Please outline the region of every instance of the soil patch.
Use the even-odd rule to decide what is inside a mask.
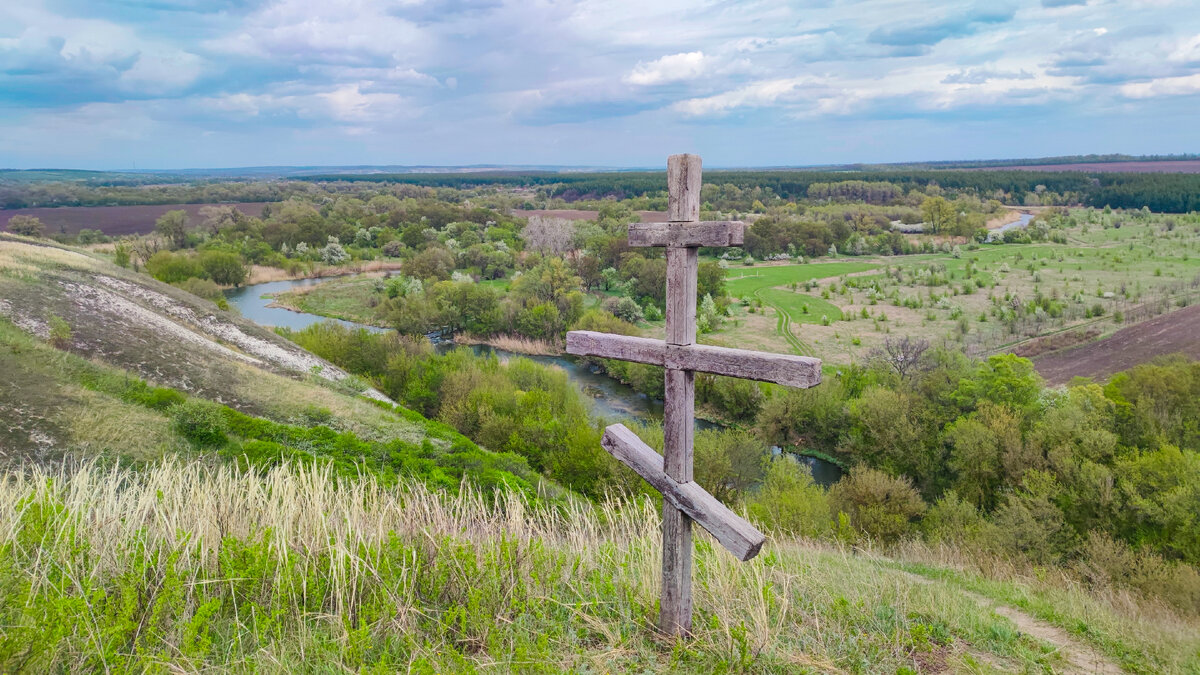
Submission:
[[[1200,357],[1200,305],[1193,305],[1120,330],[1104,339],[1067,350],[1046,354],[1035,359],[1035,365],[1039,373],[1052,385],[1064,384],[1077,376],[1100,379],[1149,361],[1158,356],[1179,353],[1195,359]]]

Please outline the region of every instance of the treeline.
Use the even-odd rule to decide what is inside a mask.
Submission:
[[[755,192],[741,204],[712,204],[717,208],[750,210],[755,202],[846,199],[883,204],[913,190],[927,191],[931,186],[1015,205],[1029,205],[1029,195],[1057,195],[1052,204],[1136,209],[1145,207],[1157,212],[1187,212],[1200,210],[1200,174],[1170,173],[1090,173],[1016,170],[972,171],[920,169],[884,169],[837,172],[817,170],[706,171],[706,186],[724,185]],[[486,172],[463,174],[383,174],[315,176],[286,180],[198,181],[167,185],[108,185],[74,181],[0,182],[0,208],[10,209],[45,206],[101,206],[137,204],[275,202],[299,195],[358,193],[373,186],[402,185],[417,188],[475,191],[493,188],[537,188],[544,197],[571,202],[600,199],[652,199],[666,199],[665,173],[657,172],[565,173],[546,172]]]
[[[1185,212],[1200,210],[1200,174],[1116,173],[1086,173],[1039,171],[1007,171],[889,170],[835,172],[814,170],[743,171],[709,170],[705,172],[706,185],[729,184],[742,189],[755,188],[784,200],[801,200],[809,197],[809,188],[837,182],[889,183],[904,193],[914,189],[923,191],[933,184],[947,190],[962,191],[988,198],[1004,196],[1008,203],[1022,205],[1027,194],[1054,193],[1071,197],[1070,202],[1096,207],[1131,208],[1147,207],[1157,212]],[[603,198],[662,197],[666,192],[665,172],[613,172],[568,174],[544,173],[414,174],[310,177],[314,181],[327,180],[402,183],[421,186],[469,189],[489,185],[512,187],[544,187],[548,196],[572,201]]]

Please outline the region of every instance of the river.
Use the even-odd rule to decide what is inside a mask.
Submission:
[[[1028,213],[1020,213],[1019,219],[1005,224],[995,230],[991,230],[988,234],[988,241],[990,242],[1002,239],[1003,233],[1009,230],[1024,228],[1032,221],[1035,215]]]
[[[473,346],[476,353],[494,354],[502,361],[518,357],[560,368],[590,403],[592,415],[607,421],[630,421],[646,423],[662,419],[664,402],[648,396],[601,372],[594,366],[568,355],[549,356],[519,354],[486,346]],[[271,306],[272,298],[267,296],[283,292],[293,288],[319,284],[325,279],[301,279],[254,284],[226,291],[226,298],[244,317],[265,326],[277,326],[300,330],[313,324],[331,320],[352,328],[364,328],[373,332],[387,332],[383,328]],[[818,458],[799,456],[799,460],[810,468],[817,483],[828,486],[840,479],[843,471],[836,465]],[[720,424],[696,418],[696,429],[723,428]],[[436,345],[439,350],[454,348],[453,342],[440,342]]]

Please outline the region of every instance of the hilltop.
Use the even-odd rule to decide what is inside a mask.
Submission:
[[[692,639],[675,645],[654,631],[660,546],[658,505],[644,497],[581,500],[534,473],[522,458],[481,448],[448,427],[398,406],[363,381],[271,332],[178,289],[121,268],[83,250],[3,236],[0,245],[0,446],[11,469],[0,485],[0,623],[0,668],[9,671],[146,668],[290,671],[337,667],[432,672],[604,672],[636,669],[727,672],[1196,672],[1196,619],[1114,587],[1084,589],[1065,573],[1040,571],[945,544],[908,543],[883,550],[856,536],[818,542],[776,530],[760,558],[741,565],[702,535],[697,541],[697,630]]]

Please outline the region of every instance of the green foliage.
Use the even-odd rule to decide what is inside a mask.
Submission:
[[[829,499],[824,489],[814,483],[810,471],[790,455],[784,455],[771,462],[762,486],[747,502],[747,508],[751,517],[757,522],[775,531],[813,538],[828,535],[832,526]]]
[[[591,421],[582,398],[563,373],[520,358],[504,364],[494,357],[476,356],[470,349],[462,348],[436,355],[427,340],[351,329],[327,322],[301,330],[279,332],[306,349],[368,380],[396,401],[449,425],[480,445],[498,453],[509,453],[524,458],[534,470],[582,493],[599,496],[613,481],[614,461],[599,445],[600,431]]]
[[[44,225],[39,218],[22,214],[18,214],[11,217],[8,221],[7,226],[8,230],[14,234],[30,237],[43,237]]]
[[[51,314],[48,318],[49,343],[57,349],[67,349],[72,345],[73,332],[70,326],[61,316]]]
[[[247,267],[239,254],[221,250],[207,250],[200,253],[198,262],[207,277],[217,284],[239,286],[244,282],[248,274]]]
[[[175,429],[185,438],[200,446],[222,446],[226,441],[226,424],[222,406],[201,399],[191,398],[175,406],[171,411]]]
[[[926,505],[908,480],[902,477],[895,477],[874,469],[860,466],[854,468],[841,480],[830,489],[829,498],[832,508],[848,515],[852,524],[870,537],[885,543],[894,542],[912,531],[913,522],[925,513]]]
[[[123,242],[119,242],[114,245],[113,253],[114,257],[113,262],[120,267],[127,268],[130,266],[131,258],[131,249],[128,243]]]
[[[161,235],[176,249],[185,247],[187,243],[187,230],[189,223],[189,216],[185,210],[172,210],[165,213],[156,220],[155,229]]]
[[[168,283],[180,283],[194,277],[204,277],[206,273],[203,267],[199,263],[196,257],[183,253],[178,254],[163,250],[155,253],[145,262],[146,269],[152,276],[161,281]]]

